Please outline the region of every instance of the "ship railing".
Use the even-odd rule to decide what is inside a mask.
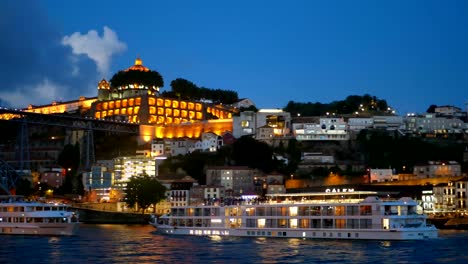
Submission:
[[[284,201],[271,200],[264,203],[267,204],[299,204],[297,205],[304,204],[327,204],[334,203],[332,204],[347,203],[357,203],[363,200],[361,199],[337,199],[317,200],[311,200],[307,199],[309,200],[282,200]]]

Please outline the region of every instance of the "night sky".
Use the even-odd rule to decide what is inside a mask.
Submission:
[[[345,99],[349,95],[369,94],[385,100],[401,114],[409,112],[423,112],[432,104],[458,106],[464,110],[468,97],[468,1],[432,1],[428,0],[394,1],[314,1],[308,0],[298,1],[120,1],[72,0],[68,1],[46,0],[1,0],[0,5],[0,79],[0,106],[22,107],[76,99],[80,96],[92,97],[97,95],[97,82],[103,78],[110,79],[113,74],[132,65],[137,56],[141,57],[145,66],[157,71],[163,76],[165,84],[162,90],[170,90],[170,82],[177,78],[187,79],[199,86],[235,90],[241,98],[251,98],[259,108],[282,108],[291,100],[298,102],[328,102]]]

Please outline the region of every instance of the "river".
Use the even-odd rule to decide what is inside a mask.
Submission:
[[[440,238],[426,241],[372,241],[350,240],[315,240],[272,238],[233,238],[178,236],[167,236],[156,234],[150,225],[100,225],[82,224],[78,235],[70,237],[24,236],[0,235],[0,263],[161,263],[317,263],[468,263],[468,231],[458,230],[440,230]]]

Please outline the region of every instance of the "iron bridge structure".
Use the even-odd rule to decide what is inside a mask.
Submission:
[[[0,122],[18,122],[21,124],[18,134],[17,145],[17,149],[19,156],[19,168],[16,170],[10,166],[4,161],[0,160],[0,190],[9,194],[11,189],[14,188],[15,184],[21,176],[17,171],[23,171],[28,168],[29,160],[29,154],[28,133],[27,126],[30,124],[48,126],[65,127],[72,130],[80,130],[84,131],[84,135],[80,143],[81,149],[82,165],[83,169],[89,170],[94,160],[94,152],[93,131],[102,131],[114,133],[121,133],[139,135],[139,124],[122,121],[96,119],[87,117],[82,117],[70,114],[43,114],[27,112],[19,109],[4,108],[0,107]]]

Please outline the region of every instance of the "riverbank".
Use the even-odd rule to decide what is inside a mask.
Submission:
[[[138,213],[131,211],[125,210],[121,203],[79,203],[71,206],[78,213],[80,222],[88,224],[148,224],[151,215],[147,214]]]
[[[429,215],[427,222],[434,225],[439,229],[453,229],[464,230],[468,230],[468,216],[459,214],[455,215],[447,215],[439,216]]]
[[[120,212],[115,212],[101,211],[90,209],[78,208],[74,208],[77,212],[79,216],[79,221],[83,223],[90,224],[148,224],[150,218],[149,214],[134,213]]]

